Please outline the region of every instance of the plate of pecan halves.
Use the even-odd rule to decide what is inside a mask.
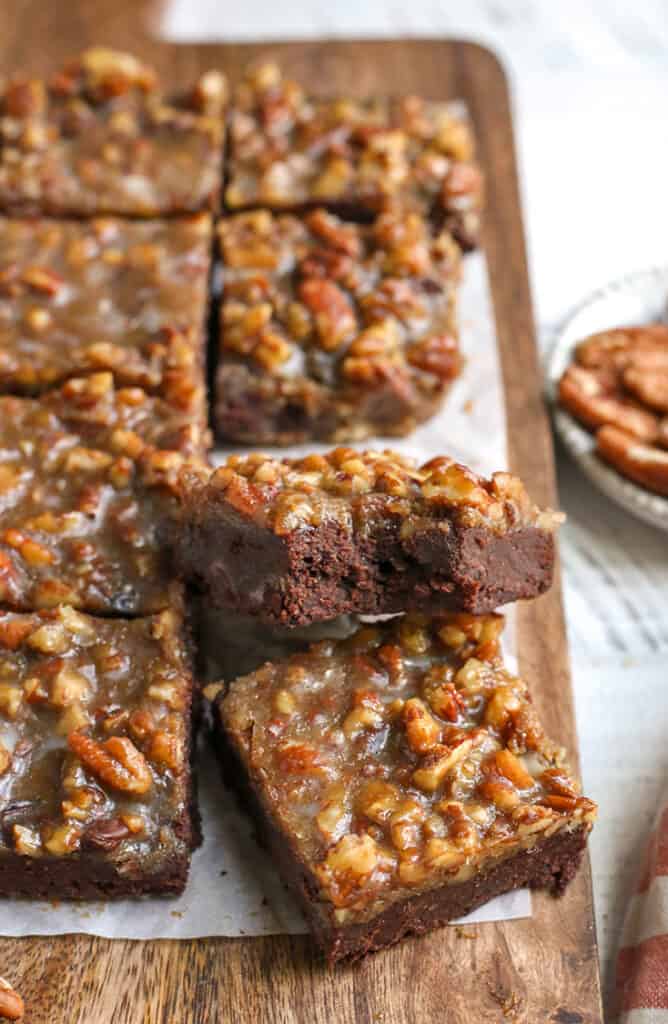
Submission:
[[[612,499],[650,524],[668,530],[668,266],[635,273],[593,292],[569,317],[559,331],[548,365],[548,393],[553,404],[556,429],[563,441],[591,479]]]

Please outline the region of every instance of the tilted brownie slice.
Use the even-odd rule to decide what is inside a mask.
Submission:
[[[277,65],[266,63],[251,67],[236,90],[230,116],[230,167],[225,199],[230,209],[258,206],[281,210],[319,204],[355,216],[375,213],[395,202],[446,223],[465,248],[476,246],[479,238],[483,186],[481,170],[475,162],[473,132],[460,104],[428,101],[415,96],[393,99],[319,98],[307,95],[297,82],[285,78]]]
[[[256,211],[224,219],[218,225],[223,268],[219,363],[217,373],[215,420],[220,438],[247,443],[288,444],[312,440],[357,440],[376,435],[405,435],[436,412],[461,366],[456,317],[456,290],[460,275],[460,250],[447,231],[435,232],[419,214],[385,213],[370,227],[349,223],[318,209],[302,218]]]
[[[69,381],[60,391],[50,393],[41,400],[0,396],[0,604],[27,611],[67,603],[92,612],[107,614],[143,614],[166,608],[179,590],[167,565],[162,533],[173,508],[175,479],[190,451],[199,449],[197,431],[172,421],[170,408],[160,420],[165,404],[137,389],[112,389],[110,374]],[[154,447],[159,441],[180,442],[182,451]]]
[[[323,642],[234,682],[216,706],[220,741],[231,784],[239,788],[279,871],[298,899],[314,937],[330,963],[356,959],[413,933],[422,933],[466,913],[495,896],[524,885],[561,891],[576,872],[597,808],[580,793],[563,762],[563,752],[545,737],[523,682],[505,668],[497,650],[502,618],[448,614],[438,617],[408,617],[360,628],[350,639]]]
[[[102,214],[145,216],[190,212],[217,207],[221,191],[225,109],[227,86],[224,76],[215,71],[203,74],[191,89],[174,98],[166,95],[153,70],[128,54],[98,47],[86,51],[47,80],[17,76],[6,81],[0,90],[0,209],[7,213],[86,217]]]
[[[202,423],[206,422],[204,366],[204,338],[212,229],[209,215],[203,214],[171,220],[135,222],[109,218],[86,221],[22,220],[0,218],[0,392],[15,394],[38,394],[69,377],[102,370],[112,370],[117,381],[157,393]]]
[[[392,452],[359,452],[341,447],[327,454],[278,461],[260,453],[229,457],[218,471],[183,472],[179,480],[180,503],[173,547],[179,572],[207,592],[216,604],[270,621],[299,626],[349,613],[373,615],[434,606],[481,613],[507,602],[537,596],[550,586],[553,574],[555,529],[562,516],[532,504],[520,479],[501,472],[486,480],[444,456],[421,465]]]
[[[150,893],[178,893],[183,889],[198,828],[190,774],[192,678],[188,635],[180,612],[173,610],[148,618],[132,620],[91,618],[65,606],[37,614],[0,613],[0,895],[34,898],[101,899]]]

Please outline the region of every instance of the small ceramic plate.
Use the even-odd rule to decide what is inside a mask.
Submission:
[[[590,479],[609,497],[642,520],[668,531],[668,498],[653,494],[619,474],[595,455],[595,438],[573,417],[557,404],[557,387],[559,379],[571,361],[575,346],[588,335],[607,328],[636,325],[666,319],[668,298],[668,266],[634,273],[595,291],[570,315],[559,330],[549,358],[547,370],[547,391],[553,410],[556,429],[564,443]]]

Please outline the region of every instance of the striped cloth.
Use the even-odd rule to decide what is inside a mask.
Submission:
[[[617,963],[616,990],[619,1024],[668,1024],[668,793],[655,819],[638,884],[627,912]]]

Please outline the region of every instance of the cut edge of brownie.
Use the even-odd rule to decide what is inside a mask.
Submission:
[[[73,860],[55,857],[32,859],[15,854],[0,857],[0,896],[5,897],[48,900],[102,900],[141,896],[151,894],[177,895],[183,892],[188,878],[191,850],[186,846],[181,855],[159,871],[149,874],[134,873],[126,875],[116,870],[113,864],[94,854],[85,854]],[[192,823],[187,821],[188,830],[192,830]]]
[[[411,935],[420,935],[464,916],[492,899],[519,888],[544,889],[556,897],[562,893],[578,871],[587,844],[588,828],[583,826],[562,829],[547,837],[538,838],[534,845],[493,863],[490,867],[466,881],[433,888],[392,904],[368,921],[338,927],[331,922],[319,894],[319,885],[286,835],[277,826],[258,789],[249,777],[234,739],[225,729],[220,707],[224,698],[222,693],[214,704],[214,741],[221,765],[225,783],[233,789],[244,811],[249,814],[255,826],[257,841],[271,856],[283,881],[295,898],[329,967],[355,962],[368,954],[391,946]]]
[[[347,535],[336,522],[278,537],[227,508],[219,508],[216,522],[182,523],[183,533],[175,544],[177,570],[208,592],[215,604],[274,623],[297,626],[350,614],[376,615],[419,609],[460,610],[481,615],[509,602],[537,597],[549,589],[553,579],[555,545],[553,533],[529,525],[500,534],[480,527],[460,527],[442,520],[416,532],[409,539],[401,539],[399,522],[371,541],[355,534]]]

